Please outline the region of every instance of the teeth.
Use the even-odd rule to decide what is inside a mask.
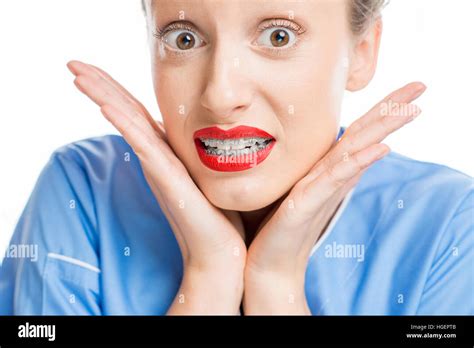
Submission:
[[[227,140],[213,139],[200,139],[206,147],[210,148],[214,148],[217,150],[223,150],[227,151],[232,150],[243,150],[249,147],[253,148],[254,147],[266,146],[266,141],[270,139],[262,138],[242,138],[238,139],[231,139]]]
[[[206,148],[206,151],[208,154],[220,156],[237,156],[252,155],[268,146],[269,143],[267,138],[243,138],[239,139],[228,140],[208,139],[200,139],[204,144]]]

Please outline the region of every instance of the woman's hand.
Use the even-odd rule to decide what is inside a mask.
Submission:
[[[386,155],[390,150],[386,145],[381,143],[387,136],[405,125],[420,113],[420,108],[410,103],[423,93],[426,87],[421,83],[411,83],[389,95],[366,114],[348,127],[339,141],[332,148],[311,170],[305,177],[296,184],[281,204],[274,209],[260,225],[260,230],[247,251],[247,260],[244,277],[245,284],[244,295],[244,314],[311,314],[306,301],[304,283],[308,259],[313,247],[344,197],[355,185],[361,176],[369,166]]]
[[[146,179],[169,222],[177,240],[183,257],[184,273],[181,287],[168,313],[173,314],[204,314],[208,313],[223,314],[238,314],[243,292],[243,273],[246,256],[243,225],[237,212],[222,211],[212,205],[193,182],[186,169],[167,143],[164,129],[161,123],[155,121],[141,103],[106,73],[97,67],[77,61],[71,61],[66,65],[76,77],[74,82],[78,89],[99,105],[102,113],[123,136],[139,158]]]

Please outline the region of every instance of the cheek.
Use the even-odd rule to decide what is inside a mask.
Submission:
[[[299,84],[286,89],[292,92],[285,94],[285,102],[280,104],[281,113],[282,137],[282,156],[292,169],[294,175],[300,177],[310,169],[329,149],[333,144],[336,138],[339,126],[340,110],[345,87],[346,71],[345,56],[342,50],[326,49],[325,55],[315,52],[307,56],[314,57],[321,57],[312,62],[298,62],[291,71],[291,78],[296,80]],[[292,112],[287,111],[289,105]],[[275,96],[281,93],[277,90]]]
[[[192,104],[196,97],[196,89],[191,81],[193,77],[188,74],[187,69],[183,68],[172,68],[164,66],[156,68],[153,79],[155,94],[161,115],[162,115],[168,139],[170,144],[181,159],[184,159],[186,153],[189,149],[188,141],[183,141],[183,133],[187,117],[192,109]]]
[[[169,68],[165,66],[155,68],[153,80],[155,93],[160,110],[161,113],[165,122],[170,119],[170,125],[176,124],[172,120],[183,120],[189,112],[189,107],[193,92],[192,84],[183,76],[188,76],[185,68]]]

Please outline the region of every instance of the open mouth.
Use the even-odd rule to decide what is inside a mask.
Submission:
[[[222,155],[226,156],[239,155],[247,155],[255,153],[266,148],[270,143],[273,139],[257,138],[242,138],[234,140],[223,140],[208,138],[203,138],[198,140],[200,140],[205,149],[207,154],[212,155]]]
[[[239,171],[249,169],[254,167],[261,163],[269,154],[275,143],[275,139],[268,133],[258,128],[243,126],[239,126],[226,131],[216,127],[205,128],[195,132],[194,137],[195,144],[200,158],[203,164],[209,168],[218,171]]]

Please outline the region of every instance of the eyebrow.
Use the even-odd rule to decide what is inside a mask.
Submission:
[[[182,23],[194,27],[198,31],[203,33],[204,32],[200,26],[196,24],[196,21],[192,19],[192,14],[196,14],[196,10],[193,11],[194,8],[199,7],[198,3],[191,2],[193,3],[184,2],[184,6],[177,6],[183,2],[179,1],[176,2],[168,3],[165,4],[171,6],[161,6],[163,10],[158,10],[160,5],[153,6],[153,13],[155,17],[155,27],[163,29],[174,23]],[[270,8],[267,6],[259,6],[263,10],[252,12],[249,15],[252,21],[246,20],[244,24],[252,26],[258,26],[262,21],[274,19],[282,19],[295,22],[302,27],[304,31],[308,31],[311,21],[304,19],[302,13],[304,13],[299,7],[287,8],[282,8],[276,4]],[[199,17],[208,18],[210,17],[209,13],[205,13],[198,10]],[[186,15],[186,19],[179,19],[180,12],[184,12]],[[292,1],[284,2],[286,4],[292,4]],[[159,25],[158,21],[165,23],[164,25]]]
[[[175,24],[179,23],[185,27],[194,27],[199,32],[201,32],[201,29],[195,24],[191,21],[187,20],[174,20],[162,26],[157,25],[154,29],[154,36],[159,38],[161,37],[168,32],[167,28],[172,25]],[[191,30],[194,31],[194,30],[195,29]]]
[[[295,22],[304,22],[300,17],[288,18],[284,16],[276,14],[274,15],[262,15],[257,18],[256,23],[261,23],[265,21],[274,20],[283,20]],[[175,19],[166,22],[166,24],[162,25],[157,25],[157,29],[163,30],[167,27],[177,23],[187,26],[194,27],[199,31],[201,31],[200,27],[191,20],[185,20]],[[306,26],[301,24],[295,23],[295,24],[299,25],[302,29],[306,30]]]

